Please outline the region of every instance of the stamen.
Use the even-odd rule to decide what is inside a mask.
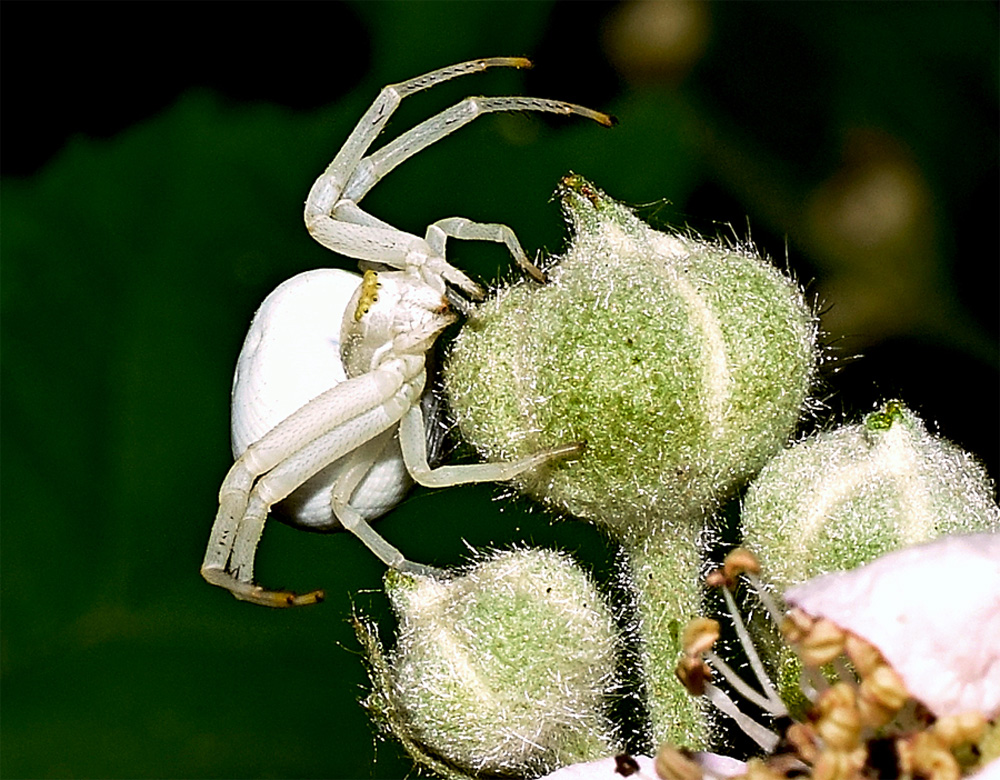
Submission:
[[[984,713],[971,711],[956,715],[946,716],[939,719],[929,729],[938,736],[947,746],[952,747],[958,746],[964,743],[973,743],[980,739],[985,731],[987,722]]]
[[[704,696],[706,683],[712,676],[710,667],[699,657],[691,656],[685,656],[676,666],[675,675],[691,696]]]
[[[961,769],[954,755],[935,733],[928,731],[916,733],[910,738],[896,740],[901,767],[906,774],[911,776],[935,778],[959,778]]]
[[[780,714],[788,714],[769,677],[755,648],[731,593],[728,587],[723,586],[722,591],[735,629],[741,645],[749,661],[751,667],[770,705],[764,709],[771,711],[776,711],[780,710]]]
[[[893,719],[909,698],[909,694],[898,674],[888,664],[875,667],[869,674],[862,677],[859,690],[859,708],[866,723],[876,727],[884,726]]]
[[[834,685],[826,691],[817,703],[818,718],[816,722],[816,731],[827,747],[840,751],[851,751],[860,746],[860,737],[862,726],[862,721],[856,707],[855,687],[845,682]]]
[[[682,638],[682,646],[685,653],[689,655],[696,656],[708,651],[718,639],[720,634],[719,625],[717,621],[707,618],[695,618],[689,622],[685,628]]]
[[[706,653],[706,658],[710,663],[733,687],[736,691],[746,699],[775,717],[781,717],[789,714],[787,709],[779,699],[768,698],[754,690],[720,657],[715,653],[710,651]]]
[[[755,572],[746,571],[745,576],[757,595],[775,626],[780,626],[782,621],[784,610],[780,609],[777,603],[773,598],[768,588],[764,586]]]
[[[815,762],[819,755],[818,737],[814,729],[808,724],[797,722],[790,725],[785,732],[785,740],[803,760],[811,764]]]
[[[848,633],[845,640],[845,652],[858,674],[863,677],[868,674],[878,666],[883,665],[885,662],[881,654],[874,646],[852,633]]]
[[[730,583],[735,582],[738,577],[742,574],[752,575],[760,572],[760,564],[756,557],[750,552],[743,548],[736,548],[725,557],[723,569],[727,579],[727,585],[732,586]]]
[[[714,706],[734,720],[744,733],[756,742],[765,752],[770,753],[775,749],[779,741],[778,735],[759,724],[751,718],[740,711],[733,701],[721,690],[710,683],[706,683],[704,687],[705,695]]]

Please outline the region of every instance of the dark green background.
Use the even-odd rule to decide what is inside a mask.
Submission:
[[[327,604],[297,611],[270,611],[242,604],[203,583],[197,572],[229,456],[228,395],[233,365],[252,311],[274,285],[304,268],[351,264],[311,242],[301,224],[301,206],[310,185],[381,85],[468,58],[523,53],[539,60],[532,73],[494,72],[464,79],[406,102],[389,129],[392,134],[468,94],[527,94],[573,100],[617,114],[616,129],[530,116],[495,116],[479,121],[395,171],[365,202],[372,213],[412,232],[450,214],[508,223],[529,249],[560,250],[565,229],[550,195],[560,175],[576,170],[652,219],[747,236],[790,265],[827,306],[830,279],[845,276],[884,298],[870,330],[831,332],[824,397],[833,417],[858,414],[886,396],[901,395],[997,473],[997,12],[995,3],[714,4],[706,8],[707,45],[684,72],[636,74],[610,56],[603,34],[622,5],[531,3],[304,4],[4,6],[2,269],[2,743],[0,771],[4,777],[393,777],[410,767],[393,744],[377,746],[359,704],[366,678],[347,619],[353,604],[384,617],[380,566],[353,537],[308,535],[271,523],[260,548],[258,578],[272,586],[327,588]],[[572,548],[606,575],[609,557],[589,526],[556,524],[489,486],[416,492],[378,527],[414,560],[447,564],[464,559],[466,542],[477,547],[523,540]],[[863,161],[904,159],[919,173],[929,200],[917,233],[929,237],[909,264],[905,252],[887,275],[841,253],[809,227],[805,205],[824,181],[842,181],[858,163],[859,129]],[[481,279],[495,279],[509,261],[499,248],[455,244],[452,260]],[[923,303],[901,313],[893,308],[907,291]]]

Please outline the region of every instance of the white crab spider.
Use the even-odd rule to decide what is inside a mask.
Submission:
[[[580,115],[610,126],[610,116],[568,103],[523,97],[470,97],[411,129],[369,156],[365,154],[403,98],[447,80],[495,66],[530,67],[524,58],[493,58],[462,63],[384,88],[310,191],[303,214],[309,232],[325,247],[363,262],[365,277],[328,269],[303,274],[278,287],[257,312],[241,354],[234,389],[234,449],[242,451],[220,488],[220,504],[201,571],[205,579],[243,600],[274,607],[314,603],[323,598],[322,590],[301,594],[267,590],[253,582],[254,555],[270,508],[322,471],[324,484],[311,483],[299,505],[296,523],[325,531],[341,527],[354,533],[387,565],[406,571],[426,572],[429,568],[410,562],[367,524],[399,501],[412,480],[431,487],[510,479],[525,470],[577,451],[578,443],[549,449],[516,461],[429,468],[422,405],[426,383],[425,356],[442,330],[456,319],[446,300],[446,282],[477,298],[483,294],[478,285],[444,259],[448,237],[504,243],[518,263],[541,281],[541,272],[530,263],[511,229],[503,225],[477,223],[456,216],[429,225],[424,238],[399,230],[363,212],[357,204],[378,181],[400,163],[484,113],[527,110]],[[287,398],[272,384],[299,372],[309,373],[316,361],[284,366],[271,330],[279,330],[325,345],[332,364],[321,378],[305,376]],[[259,404],[268,411],[252,424],[243,427],[245,402],[269,394],[281,402]],[[330,295],[326,322],[310,322],[305,299]],[[344,297],[345,274],[352,278],[349,301]]]

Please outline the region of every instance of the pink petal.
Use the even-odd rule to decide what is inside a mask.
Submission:
[[[965,780],[1000,780],[1000,758],[992,761],[974,773],[968,776]]]
[[[694,754],[693,759],[706,774],[706,777],[724,778],[735,777],[746,773],[747,767],[745,762],[727,756],[706,752],[699,752]]]
[[[612,756],[585,763],[580,763],[563,767],[539,780],[623,780],[626,776],[634,780],[659,780],[654,765],[654,759],[641,755],[631,757],[638,764],[639,770],[627,776],[619,770],[619,760]],[[697,752],[692,755],[692,759],[705,771],[704,780],[712,780],[737,776],[746,773],[746,763],[724,756],[706,752]]]
[[[619,761],[614,755],[589,762],[575,764],[563,767],[548,775],[539,780],[624,780],[625,776],[617,771]],[[654,760],[647,756],[640,755],[631,757],[639,766],[639,771],[627,776],[634,780],[659,780],[654,768]]]
[[[903,679],[910,693],[939,717],[974,710],[993,718],[1000,715],[1000,534],[975,534],[943,537],[935,541],[893,552],[857,569],[825,575],[788,590],[785,600],[814,616],[825,617],[875,645]]]

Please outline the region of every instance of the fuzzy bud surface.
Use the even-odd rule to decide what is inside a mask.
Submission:
[[[813,381],[816,359],[816,321],[796,285],[748,248],[709,242],[682,233],[657,231],[577,175],[564,178],[558,193],[575,235],[565,255],[548,271],[548,284],[524,281],[505,287],[473,313],[454,342],[444,375],[451,406],[463,435],[489,459],[510,459],[552,446],[584,441],[582,454],[523,476],[517,487],[553,508],[602,525],[620,539],[633,544],[682,524],[692,526],[766,462],[791,436]]]
[[[563,554],[539,549],[504,552],[477,564],[463,576],[447,579],[392,573],[387,576],[387,589],[401,623],[397,645],[389,660],[392,695],[400,714],[392,729],[406,731],[404,742],[420,744],[421,749],[465,773],[537,775],[571,763],[596,759],[617,749],[614,731],[606,712],[607,698],[616,687],[617,629],[609,608],[584,571]]]
[[[899,548],[951,534],[1000,530],[1000,511],[993,497],[992,485],[981,465],[960,448],[928,432],[922,421],[901,403],[893,401],[866,416],[862,422],[823,432],[800,442],[778,455],[767,465],[747,491],[742,516],[745,544],[757,554],[769,579],[782,589],[822,574],[854,568]]]

